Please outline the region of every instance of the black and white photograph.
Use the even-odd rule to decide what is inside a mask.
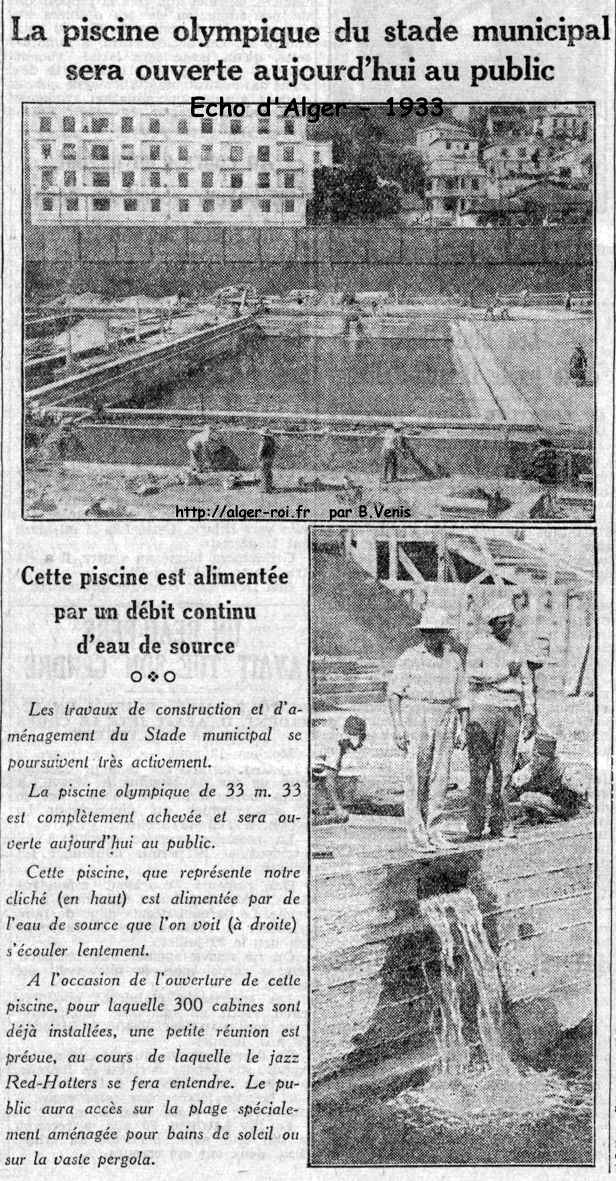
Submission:
[[[436,525],[313,529],[311,539],[311,904],[310,962],[311,1162],[313,1166],[591,1166],[594,1159],[595,835],[595,565],[592,533],[581,528],[465,528]]]
[[[592,103],[390,103],[303,104],[291,99],[238,104],[197,118],[186,104],[26,102],[23,112],[23,515],[29,519],[160,519],[345,522],[359,520],[587,521],[594,518],[595,341],[594,312],[594,107]]]

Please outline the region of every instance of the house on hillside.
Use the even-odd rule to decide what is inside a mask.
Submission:
[[[478,197],[485,193],[485,175],[479,161],[479,142],[467,129],[451,125],[429,128],[417,135],[417,145],[424,154],[426,170],[425,197],[426,209],[432,219],[445,221],[455,225],[464,224],[464,217]]]

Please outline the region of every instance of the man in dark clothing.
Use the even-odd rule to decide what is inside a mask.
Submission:
[[[276,444],[274,436],[265,427],[260,429],[260,439],[258,451],[258,460],[261,476],[261,490],[266,493],[272,493],[274,490],[273,475],[273,464],[276,451]]]
[[[583,387],[586,381],[588,362],[585,352],[582,346],[578,344],[573,351],[570,360],[570,366],[569,370],[570,376],[576,383],[577,387]]]
[[[516,819],[533,825],[553,822],[572,818],[587,808],[592,775],[589,768],[566,768],[557,755],[557,739],[552,735],[540,730],[535,737],[532,755],[518,757],[518,767],[512,779],[512,792],[516,798],[510,803],[511,813]]]
[[[544,485],[553,485],[558,483],[559,473],[557,453],[553,443],[549,439],[542,437],[537,440],[533,447],[530,463],[531,468],[530,472],[531,478]]]

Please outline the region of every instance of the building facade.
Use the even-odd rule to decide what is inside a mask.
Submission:
[[[478,151],[478,141],[469,131],[458,127],[452,126],[428,129],[417,136],[417,146],[424,154],[426,170],[425,195],[426,208],[431,218],[463,225],[480,197],[485,194],[485,174],[479,162]]]
[[[307,203],[312,193],[314,168],[332,163],[331,143],[308,140],[305,120],[273,111],[269,118],[258,117],[255,106],[248,104],[243,117],[192,118],[182,105],[29,104],[27,143],[32,223],[215,224],[305,225]]]

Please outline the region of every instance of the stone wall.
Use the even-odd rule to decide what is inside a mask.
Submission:
[[[337,286],[349,291],[397,287],[414,291],[461,291],[467,294],[529,289],[572,290],[591,286],[593,257],[591,226],[472,229],[411,227],[383,224],[361,224],[356,226],[287,228],[253,227],[29,226],[24,230],[27,294],[64,284],[72,290],[122,290],[158,294],[184,287],[189,293],[243,280],[265,291],[300,286]]]

